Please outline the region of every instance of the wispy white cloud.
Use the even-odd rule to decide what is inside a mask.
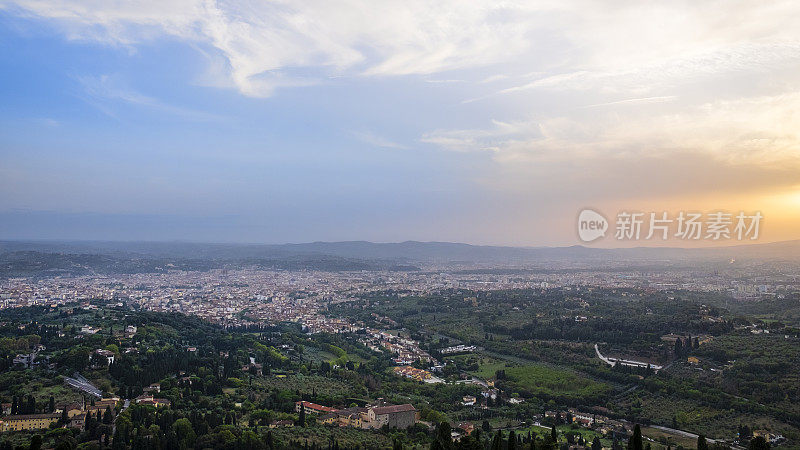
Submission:
[[[660,111],[660,104],[642,104],[651,111],[632,110],[614,105],[608,109],[591,109],[592,120],[585,120],[583,115],[551,117],[511,123],[495,122],[485,128],[471,129],[437,130],[426,135],[421,139],[444,150],[461,153],[467,152],[485,160],[485,172],[475,180],[490,192],[499,192],[502,197],[528,195],[545,202],[578,207],[589,202],[602,202],[620,207],[640,202],[655,204],[683,199],[683,205],[695,199],[726,201],[795,190],[800,181],[800,90],[792,93],[715,101],[670,112]]]
[[[654,97],[648,97],[634,98],[601,103],[594,104],[583,106],[583,108],[593,108],[598,107],[619,105],[634,104],[659,103],[668,102],[673,100],[677,97],[673,96],[658,96]]]
[[[642,93],[671,80],[723,71],[771,68],[777,63],[800,57],[799,9],[794,1],[728,3],[723,1],[616,4],[589,0],[477,2],[408,0],[400,3],[387,0],[322,2],[311,0],[277,0],[268,2],[245,0],[0,0],[0,7],[16,14],[49,20],[71,39],[95,41],[134,48],[140,43],[170,36],[191,43],[206,52],[213,67],[206,75],[207,85],[231,85],[247,96],[269,96],[278,87],[311,85],[317,80],[339,75],[364,76],[452,73],[455,79],[464,79],[456,71],[496,66],[479,78],[486,82],[509,81],[508,64],[537,74],[531,80],[501,89],[500,94],[539,88],[633,90]]]
[[[448,150],[462,152],[490,152],[497,163],[534,165],[546,161],[575,161],[584,158],[629,158],[663,156],[676,151],[703,154],[727,163],[746,164],[754,168],[766,166],[790,166],[800,168],[800,91],[775,95],[746,97],[733,100],[720,100],[684,108],[676,113],[625,111],[618,108],[592,115],[592,120],[585,120],[583,116],[562,116],[507,123],[494,120],[491,127],[475,129],[438,130],[423,135],[422,140]],[[605,105],[616,106],[630,103],[657,104],[671,99],[658,97],[610,102]]]
[[[44,117],[40,118],[34,119],[34,121],[42,125],[47,127],[52,128],[58,127],[62,125],[60,121],[52,118],[47,117]]]
[[[599,65],[591,70],[580,70],[562,73],[537,75],[525,83],[503,88],[496,94],[517,94],[521,92],[536,90],[574,90],[578,91],[601,90],[608,93],[628,93],[632,92],[645,93],[672,88],[688,81],[703,81],[720,74],[732,74],[744,72],[766,74],[776,70],[794,68],[800,61],[800,32],[797,41],[789,43],[731,43],[727,46],[703,52],[693,51],[672,58],[643,63],[635,63],[621,67],[611,67],[604,65]]]
[[[408,149],[408,145],[401,144],[369,131],[351,131],[352,136],[360,141],[373,146],[397,149]]]
[[[77,78],[84,90],[88,102],[110,116],[116,118],[117,116],[109,102],[121,102],[180,117],[184,119],[195,121],[209,121],[222,120],[221,116],[205,112],[168,104],[156,98],[142,94],[130,88],[117,78],[107,75],[97,77],[91,76],[81,76]]]
[[[168,36],[205,46],[223,56],[229,66],[226,75],[243,94],[251,96],[268,96],[278,87],[310,84],[297,74],[303,70],[322,71],[327,75],[346,73],[364,76],[423,74],[484,65],[506,60],[510,54],[519,54],[530,46],[526,18],[518,16],[527,9],[513,4],[467,3],[450,0],[442,2],[412,1],[396,3],[388,1],[362,2],[353,0],[338,2],[296,1],[247,1],[179,0],[167,2],[152,0],[115,1],[83,0],[33,0],[27,1],[1,0],[0,7],[30,17],[38,17],[51,21],[71,39],[99,41],[111,45],[134,47],[139,43]]]
[[[468,80],[460,79],[425,79],[424,81],[427,83],[435,83],[433,84],[440,83],[466,83],[467,81]]]

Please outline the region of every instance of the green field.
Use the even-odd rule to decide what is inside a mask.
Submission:
[[[610,390],[610,386],[579,375],[571,370],[558,368],[553,368],[542,365],[527,365],[504,369],[507,379],[500,382],[513,392],[517,392],[524,397],[538,397],[546,399],[552,398],[563,399],[597,399],[605,396]]]
[[[446,360],[455,360],[459,365],[459,367],[465,367],[467,372],[477,377],[484,379],[493,379],[497,371],[509,368],[514,365],[505,360],[484,354],[474,353],[456,355],[447,357]]]
[[[478,371],[474,372],[474,375],[486,379],[493,378],[498,370],[503,370],[508,368],[509,364],[504,361],[486,357],[487,358],[480,358],[479,363],[479,367]]]

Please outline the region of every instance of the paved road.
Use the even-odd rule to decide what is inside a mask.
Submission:
[[[603,361],[608,364],[612,366],[615,366],[615,362],[610,360],[604,356],[600,353],[598,343],[594,344],[594,348],[598,357]]]
[[[628,366],[632,366],[646,368],[644,367],[650,368],[657,372],[662,369],[662,366],[646,362],[640,361],[630,360],[618,358],[614,358],[613,360],[602,355],[599,350],[598,344],[595,344],[594,346],[596,353],[598,357],[609,365],[613,366],[617,363]]]
[[[649,427],[663,431],[668,433],[677,435],[688,438],[694,439],[698,439],[698,434],[693,433],[681,430],[674,429],[666,427],[655,425],[649,425]],[[716,440],[708,438],[705,439],[710,443],[715,443]]]
[[[130,405],[130,400],[125,398],[123,406],[120,411],[119,414],[115,415],[113,420],[112,423],[112,429],[111,433],[112,437],[115,434],[116,430],[116,421],[120,414],[126,410]]]

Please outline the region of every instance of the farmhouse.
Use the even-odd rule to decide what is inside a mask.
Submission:
[[[32,430],[45,429],[49,428],[50,424],[58,421],[61,416],[60,414],[27,414],[25,415],[14,415],[5,417],[2,422],[2,431],[9,431]]]
[[[299,413],[304,406],[306,413],[317,414],[324,414],[334,412],[337,410],[331,407],[321,405],[306,401],[297,401],[295,410]]]
[[[416,409],[410,404],[404,404],[400,405],[395,405],[370,408],[368,414],[369,421],[372,428],[380,428],[386,425],[390,428],[405,429],[413,426],[416,420]]]

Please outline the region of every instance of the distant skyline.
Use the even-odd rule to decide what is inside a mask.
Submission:
[[[381,242],[440,241],[519,246],[578,245],[574,222],[580,209],[590,207],[611,216],[622,210],[761,211],[765,216],[759,243],[800,239],[800,6],[795,1],[628,3],[579,1],[505,2],[361,2],[176,0],[172,1],[110,1],[0,0],[0,239],[126,240],[267,243],[362,240]],[[608,239],[592,246],[621,247],[627,244]]]

